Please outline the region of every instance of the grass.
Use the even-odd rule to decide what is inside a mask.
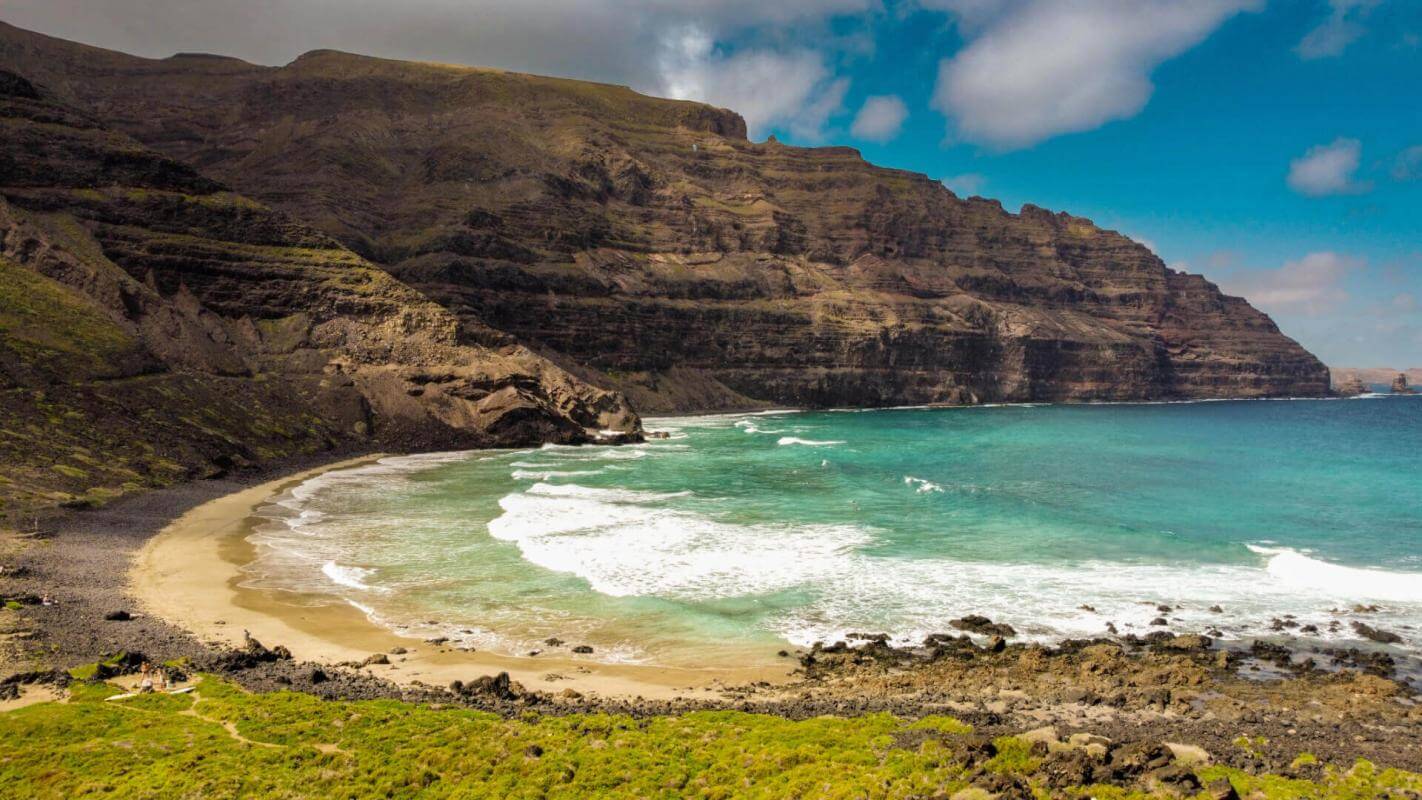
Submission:
[[[136,341],[114,322],[104,315],[85,297],[53,280],[0,258],[0,346],[12,350],[23,361],[37,368],[67,375],[104,375],[112,371],[110,363],[136,347]]]
[[[423,798],[750,797],[882,798],[951,796],[970,785],[954,745],[972,728],[947,716],[908,722],[885,714],[790,721],[777,717],[727,711],[639,719],[599,714],[544,716],[531,712],[513,720],[469,710],[411,705],[395,701],[332,702],[289,691],[253,696],[224,681],[206,676],[193,695],[155,695],[105,703],[119,688],[93,680],[74,684],[68,702],[48,702],[0,714],[0,796],[44,798],[97,797]],[[1422,776],[1386,770],[1361,762],[1346,771],[1330,770],[1320,782],[1251,775],[1217,766],[1205,769],[1202,778],[1228,777],[1244,793],[1257,789],[1270,798],[1302,797],[1332,800],[1381,796],[1385,788],[1422,790]],[[1024,741],[1006,737],[996,740],[1000,753],[988,766],[995,772],[1030,775],[1037,765]],[[1061,796],[1146,797],[1110,787],[1082,787]]]

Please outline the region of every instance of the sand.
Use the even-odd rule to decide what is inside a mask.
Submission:
[[[254,553],[247,539],[255,523],[254,511],[277,494],[323,472],[371,463],[381,457],[377,455],[349,459],[296,473],[211,500],[184,513],[137,549],[129,574],[128,594],[139,604],[140,610],[188,631],[204,641],[241,647],[245,631],[268,646],[285,645],[297,660],[329,664],[364,661],[368,656],[402,647],[409,653],[390,656],[390,664],[365,667],[370,674],[402,684],[420,682],[437,686],[504,671],[528,689],[559,692],[567,688],[591,697],[660,700],[720,697],[721,688],[761,681],[782,682],[789,678],[793,663],[773,667],[692,669],[651,665],[605,664],[588,658],[560,657],[556,651],[525,657],[455,650],[398,635],[369,621],[360,610],[328,598],[301,597],[273,590],[243,587],[241,567],[252,561]]]

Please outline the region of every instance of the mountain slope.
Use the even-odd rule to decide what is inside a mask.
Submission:
[[[640,425],[621,398],[588,385],[474,320],[462,321],[320,233],[235,193],[63,104],[17,74],[0,71],[0,407],[0,511],[59,503],[93,503],[142,488],[285,456],[334,448],[516,445],[593,440],[611,428],[634,435]]]
[[[818,406],[957,402],[1109,400],[1325,394],[1328,370],[1259,312],[1200,277],[1172,271],[1144,247],[1086,220],[1029,206],[1015,216],[988,199],[962,200],[926,176],[874,167],[849,148],[798,148],[746,141],[741,118],[720,109],[641,96],[625,88],[471,68],[398,62],[319,50],[277,69],[206,55],[144,60],[9,29],[0,30],[0,61],[36,72],[141,141],[317,226],[462,316],[504,330],[593,380],[622,389],[643,411],[779,404]]]

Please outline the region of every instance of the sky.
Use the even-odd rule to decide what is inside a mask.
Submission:
[[[310,49],[331,48],[390,57],[480,65],[625,84],[649,94],[710,102],[742,112],[755,140],[770,136],[797,145],[851,145],[874,163],[926,173],[959,194],[997,198],[1013,211],[1026,202],[1082,216],[1143,242],[1174,268],[1199,273],[1268,312],[1286,332],[1333,366],[1422,366],[1422,0],[489,0],[0,0],[0,20],[66,38],[157,58],[183,50],[222,53],[266,64],[284,64]]]

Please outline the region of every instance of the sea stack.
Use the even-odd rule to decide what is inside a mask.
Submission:
[[[1407,377],[1405,373],[1399,373],[1393,381],[1391,387],[1392,394],[1414,394],[1415,390],[1409,386]]]

